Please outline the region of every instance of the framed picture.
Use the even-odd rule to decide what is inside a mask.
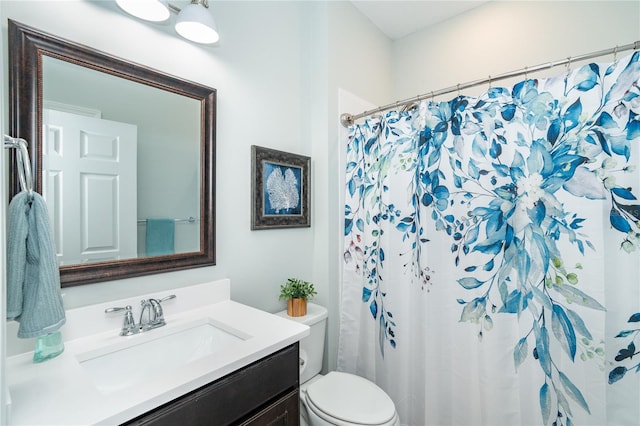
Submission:
[[[251,230],[296,227],[310,227],[310,157],[285,152],[252,145],[252,209]]]

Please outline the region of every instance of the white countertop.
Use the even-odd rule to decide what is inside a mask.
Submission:
[[[302,324],[229,300],[229,280],[223,280],[171,291],[178,297],[163,304],[167,326],[133,336],[123,337],[118,335],[123,315],[103,314],[106,307],[132,304],[137,321],[139,297],[134,300],[125,300],[67,311],[67,323],[62,329],[66,350],[58,357],[39,364],[32,363],[33,351],[9,357],[6,365],[7,379],[11,401],[9,425],[55,425],[96,424],[113,425],[122,423],[243,367],[291,344],[308,335],[310,329]],[[103,393],[94,384],[81,365],[77,355],[86,348],[109,345],[150,336],[155,332],[202,318],[227,325],[247,336],[246,340],[225,350],[198,359],[183,366],[158,372],[143,382],[115,392]],[[163,298],[170,292],[164,292],[146,297]],[[95,326],[90,325],[89,317],[95,317]]]

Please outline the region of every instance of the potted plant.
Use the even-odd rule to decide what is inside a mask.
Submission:
[[[282,300],[287,300],[287,315],[294,317],[302,316],[306,315],[307,307],[307,300],[312,299],[317,293],[312,283],[296,278],[288,278],[285,284],[282,284],[279,299]]]

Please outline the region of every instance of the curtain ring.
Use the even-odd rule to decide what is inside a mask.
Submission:
[[[568,60],[566,68],[567,68],[567,77],[570,74],[571,70],[571,63],[572,59],[573,58],[569,57],[566,59]]]
[[[433,104],[434,100],[434,93],[432,89],[431,94],[431,101]]]
[[[457,86],[457,95],[458,97],[462,96],[460,94],[460,83],[458,83]]]
[[[493,88],[492,87],[492,78],[490,74],[488,78],[489,89]]]
[[[614,55],[613,60],[614,64],[617,63],[617,56],[618,50],[618,46],[617,44],[614,48],[614,53],[613,53]]]
[[[528,80],[528,68],[526,65],[524,68],[525,80]]]

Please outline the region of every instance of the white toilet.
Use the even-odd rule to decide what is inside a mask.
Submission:
[[[300,376],[301,424],[315,426],[399,426],[400,422],[393,401],[383,390],[369,380],[352,374],[333,371],[324,376],[320,374],[324,349],[327,309],[321,306],[309,303],[307,309],[307,315],[302,317],[288,317],[286,310],[276,314],[288,319],[300,322],[310,327],[310,335],[300,341]]]

